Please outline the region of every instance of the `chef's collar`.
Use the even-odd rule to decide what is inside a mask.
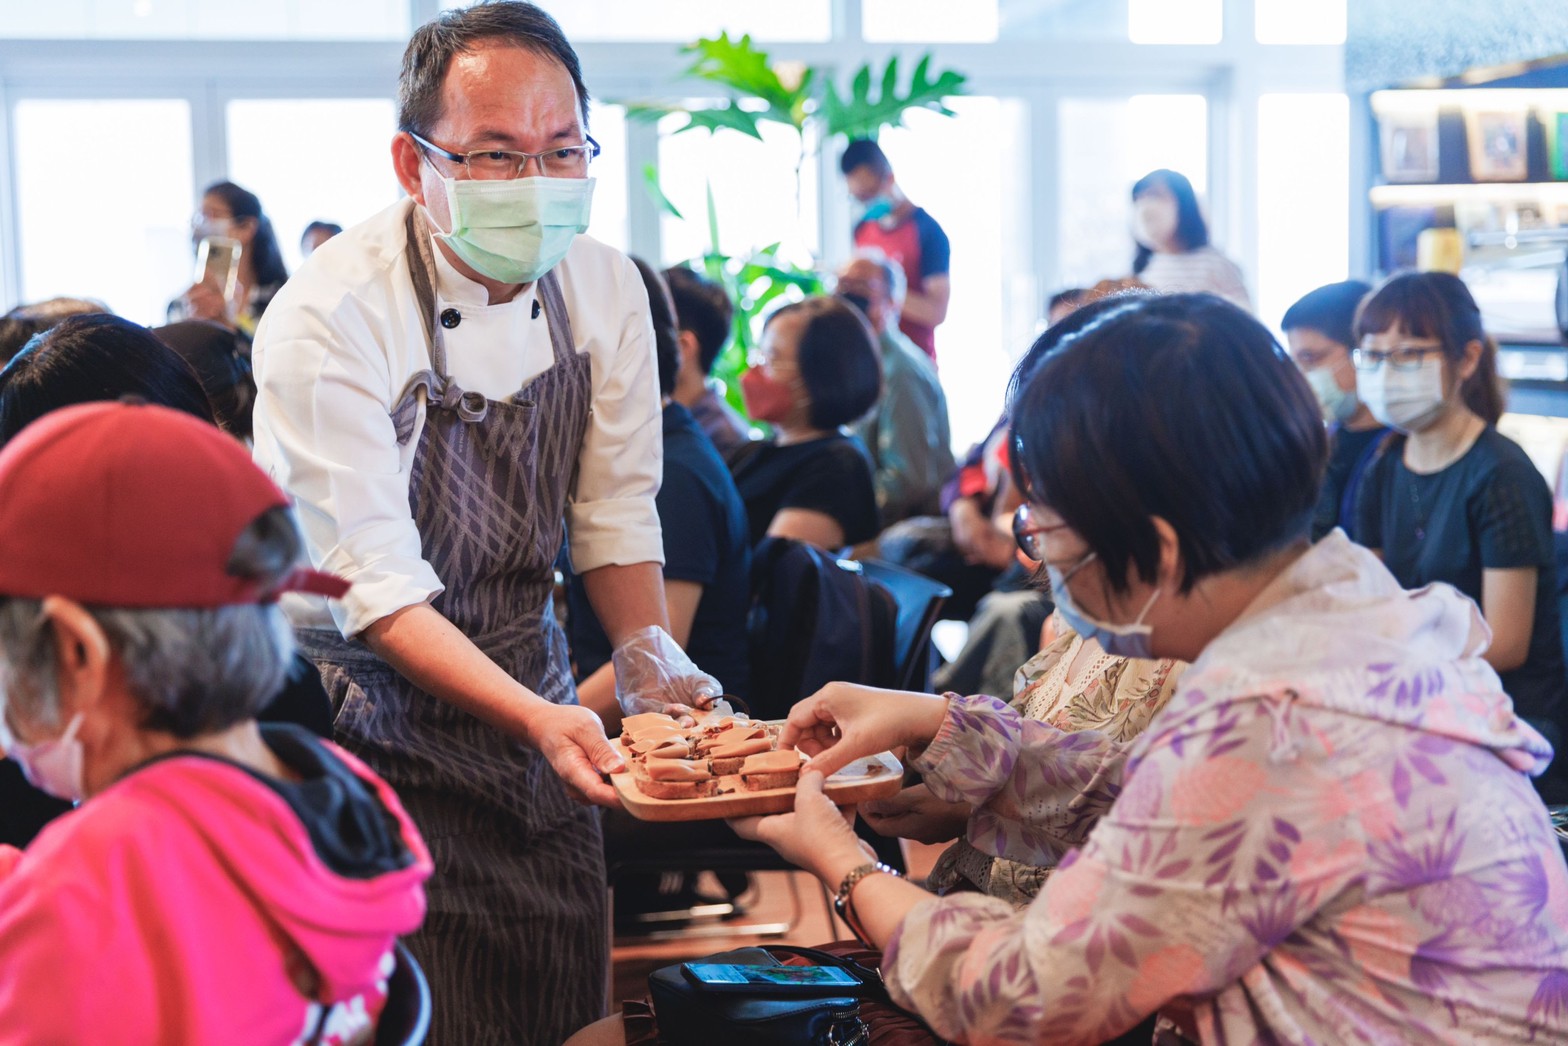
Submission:
[[[484,286],[468,277],[456,269],[441,250],[433,235],[431,247],[436,267],[436,287],[438,299],[442,302],[462,308],[489,308],[489,292]],[[507,306],[530,306],[535,297],[537,281],[522,290]]]

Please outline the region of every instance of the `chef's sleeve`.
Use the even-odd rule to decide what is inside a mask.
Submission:
[[[664,562],[662,535],[656,504],[662,473],[663,447],[661,403],[652,326],[646,292],[635,266],[623,259],[615,287],[609,288],[604,305],[620,318],[618,330],[619,343],[607,368],[595,367],[591,411],[578,463],[578,473],[568,514],[572,563],[578,574],[608,565]]]

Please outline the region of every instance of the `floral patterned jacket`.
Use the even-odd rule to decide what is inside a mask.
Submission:
[[[915,763],[937,795],[985,807],[970,822],[970,839],[983,849],[1038,864],[1065,857],[1037,900],[1021,914],[995,898],[962,894],[924,902],[911,912],[887,948],[884,974],[895,1001],[919,1013],[942,1035],[967,1043],[1096,1043],[1159,1010],[1204,1043],[1496,1043],[1568,1041],[1568,872],[1544,808],[1525,775],[1543,769],[1552,751],[1514,712],[1481,655],[1491,637],[1473,604],[1445,585],[1405,593],[1376,558],[1335,531],[1289,568],[1192,664],[1170,704],[1129,744],[1024,719],[994,698],[953,698],[942,731]],[[1083,821],[1098,820],[1082,849],[1062,854]]]

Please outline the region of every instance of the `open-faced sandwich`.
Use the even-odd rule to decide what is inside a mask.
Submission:
[[[649,759],[643,766],[634,769],[634,778],[640,791],[651,797],[661,799],[691,799],[708,797],[717,793],[718,781],[704,762],[678,759]]]
[[[780,788],[793,788],[798,782],[803,760],[801,753],[792,749],[781,749],[752,755],[746,758],[738,770],[744,790],[759,791]]]

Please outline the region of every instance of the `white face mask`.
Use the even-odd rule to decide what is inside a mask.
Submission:
[[[505,284],[527,284],[543,276],[565,257],[576,235],[587,230],[595,181],[591,178],[558,178],[539,176],[502,180],[463,180],[442,176],[452,231],[435,235],[476,272]]]
[[[1361,405],[1355,390],[1346,390],[1340,387],[1331,368],[1325,365],[1303,372],[1321,408],[1325,421],[1343,424],[1355,416]]]
[[[1425,357],[1416,369],[1397,369],[1385,361],[1375,370],[1357,370],[1357,396],[1380,422],[1403,432],[1418,431],[1441,410],[1445,401],[1442,373],[1442,356],[1434,354]]]
[[[72,717],[60,737],[29,745],[16,741],[4,725],[2,708],[0,710],[0,742],[8,756],[19,764],[27,780],[35,787],[57,798],[78,802],[82,799],[84,790],[83,761],[83,747],[77,736],[84,717],[79,711]]]

